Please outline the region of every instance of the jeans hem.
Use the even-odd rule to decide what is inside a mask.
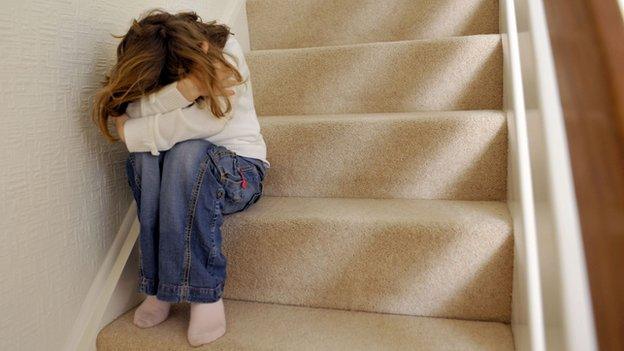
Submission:
[[[198,287],[187,285],[189,284],[183,285],[169,284],[144,277],[139,277],[138,291],[150,295],[155,295],[159,300],[178,303],[179,302],[190,302],[209,303],[218,301],[223,296],[224,282],[221,282],[214,287]]]

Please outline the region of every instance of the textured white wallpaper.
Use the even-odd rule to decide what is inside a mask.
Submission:
[[[146,9],[158,6],[171,10],[193,9],[207,16],[207,2],[189,1],[107,0],[23,1],[1,0],[0,5],[0,124],[0,350],[60,350],[72,326],[82,302],[131,200],[131,194],[126,182],[124,164],[127,152],[122,144],[108,144],[98,133],[89,116],[91,97],[104,72],[113,63],[116,41],[109,33],[123,34],[132,19]]]

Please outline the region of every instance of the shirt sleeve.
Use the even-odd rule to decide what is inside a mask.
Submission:
[[[180,108],[186,107],[193,103],[193,102],[186,99],[177,88],[177,82],[173,82],[150,94],[143,96],[138,102],[137,107],[140,109],[137,112],[139,116],[145,116],[155,114],[168,112]]]
[[[231,34],[226,43],[226,47],[223,53],[228,53],[231,55],[224,55],[225,59],[236,67],[239,72],[244,80],[248,80],[250,75],[250,71],[247,65],[244,53],[242,47],[236,38]]]
[[[221,118],[214,116],[208,107],[204,108],[199,108],[196,103],[186,108],[178,108],[172,111],[128,119],[124,125],[125,144],[130,152],[151,152],[152,155],[159,155],[159,151],[167,150],[177,143],[185,140],[201,138],[206,138],[221,132],[231,117],[231,113]]]

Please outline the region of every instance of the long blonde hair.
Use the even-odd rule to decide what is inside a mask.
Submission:
[[[227,61],[222,50],[230,32],[229,28],[214,21],[206,23],[194,12],[185,12],[171,14],[159,9],[153,9],[138,20],[133,20],[132,26],[124,36],[114,36],[122,39],[117,48],[117,62],[105,78],[100,89],[95,96],[92,114],[92,118],[106,139],[111,142],[119,140],[112,135],[108,128],[108,116],[119,116],[124,113],[129,103],[185,77],[191,73],[205,84],[201,91],[208,91],[207,95],[199,97],[196,102],[203,108],[207,103],[215,116],[222,117],[231,111],[231,102],[226,98],[226,107],[224,111],[218,97],[226,94],[217,77],[216,66],[218,65],[229,71],[238,83],[243,83],[243,78],[236,68]],[[204,52],[201,43],[208,40],[208,52]]]

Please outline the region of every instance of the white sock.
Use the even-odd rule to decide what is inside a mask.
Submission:
[[[187,336],[189,343],[193,346],[199,346],[213,341],[225,334],[226,326],[225,313],[222,298],[217,301],[212,303],[191,303],[190,318]]]
[[[142,328],[148,328],[156,325],[164,321],[168,317],[171,304],[170,302],[162,301],[157,299],[156,296],[148,295],[147,297],[136,310],[134,316],[134,324]]]

